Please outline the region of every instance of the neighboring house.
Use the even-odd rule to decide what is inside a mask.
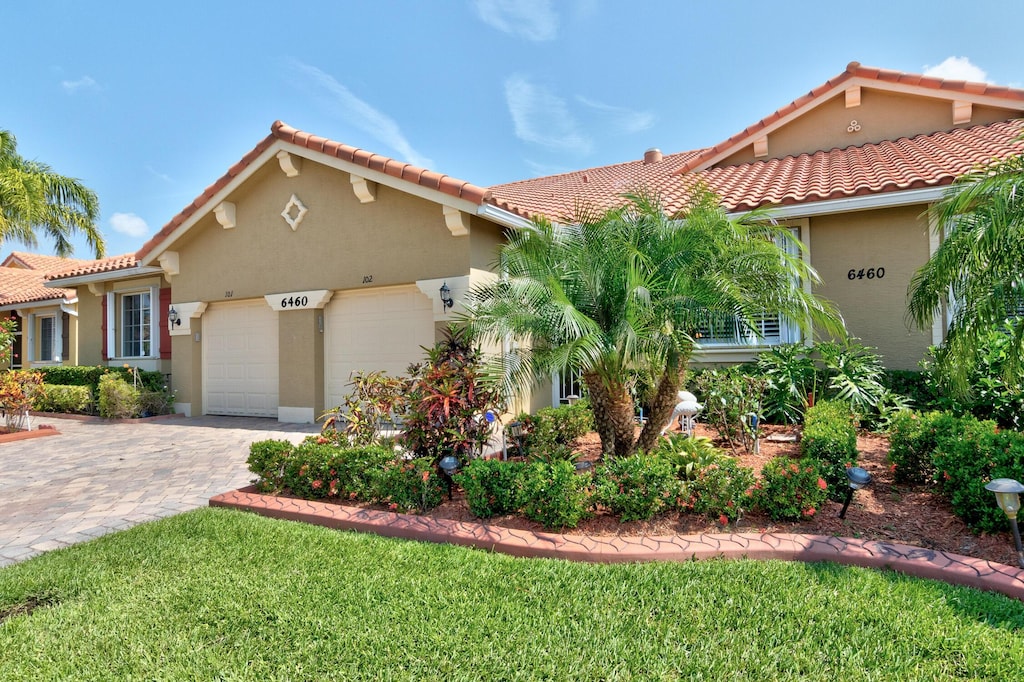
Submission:
[[[352,370],[403,372],[461,307],[459,301],[471,284],[490,276],[503,231],[541,215],[566,221],[579,201],[600,209],[619,204],[622,192],[641,187],[660,193],[669,211],[684,209],[688,189],[699,180],[721,195],[727,210],[738,213],[765,206],[795,231],[824,282],[815,292],[838,303],[850,332],[881,351],[889,367],[912,368],[943,335],[942,323],[922,334],[904,323],[907,284],[939,243],[924,212],[957,176],[989,159],[1020,153],[1024,91],[873,69],[853,63],[842,74],[728,140],[707,149],[667,155],[650,149],[642,160],[484,188],[274,123],[271,133],[132,256],[106,266],[85,266],[52,279],[51,287],[78,287],[82,362],[133,363],[171,373],[177,409],[187,414],[271,415],[283,421],[310,422],[324,409],[342,402]],[[773,343],[801,340],[785,321],[765,316],[756,335],[742,336],[731,319],[703,332],[702,361],[738,361]],[[532,397],[533,408],[578,391],[568,377]],[[442,284],[451,292],[454,308],[441,303]]]
[[[74,288],[47,288],[44,281],[48,274],[87,262],[70,259],[14,251],[0,265],[0,317],[16,320],[16,335],[11,352],[10,367],[16,369],[55,365],[78,365],[77,344],[77,295]]]

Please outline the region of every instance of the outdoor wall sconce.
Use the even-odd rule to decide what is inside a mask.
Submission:
[[[1021,505],[1019,496],[1024,490],[1024,485],[1013,479],[999,478],[993,480],[984,487],[996,495],[997,503],[1006,515],[1010,523],[1014,538],[1016,551],[1018,556],[1018,565],[1024,569],[1024,550],[1016,517]]]
[[[178,313],[172,306],[169,310],[167,319],[170,328],[181,325],[181,321]]]
[[[860,467],[848,467],[846,471],[849,481],[849,486],[846,497],[839,516],[840,519],[844,519],[849,505],[852,499],[854,491],[862,488],[871,482],[871,476],[867,471]]]
[[[440,297],[445,310],[452,308],[454,302],[450,292],[450,289],[445,281],[440,288]]]

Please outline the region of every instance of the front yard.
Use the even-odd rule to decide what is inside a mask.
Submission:
[[[1024,665],[1024,605],[1009,598],[873,570],[782,562],[710,561],[679,564],[587,565],[548,560],[525,560],[449,546],[436,546],[333,531],[223,510],[205,509],[149,524],[0,570],[0,679],[679,679],[1011,679]]]

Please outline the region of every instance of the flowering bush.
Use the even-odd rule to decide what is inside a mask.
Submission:
[[[374,500],[386,505],[390,510],[401,512],[420,512],[427,511],[439,505],[443,499],[444,485],[431,458],[419,458],[409,461],[394,461],[375,471],[373,487]]]
[[[756,484],[753,496],[755,505],[775,520],[796,520],[813,517],[828,497],[827,484],[820,471],[821,465],[817,460],[806,458],[798,462],[786,457],[776,457],[768,462],[762,470],[761,481]]]
[[[837,401],[822,401],[807,410],[805,418],[805,426],[801,443],[801,454],[805,457],[813,458],[821,462],[822,468],[821,472],[829,487],[831,499],[841,499],[848,482],[846,467],[857,465],[858,455],[856,430],[854,420],[849,404]]]
[[[683,506],[724,521],[723,525],[738,520],[749,507],[754,484],[754,474],[751,468],[742,466],[732,457],[724,456],[699,471],[689,488],[689,495]]]
[[[488,518],[518,511],[526,464],[522,462],[478,459],[472,461],[459,473],[453,479],[464,491],[467,504],[471,513],[478,518]]]
[[[938,441],[956,427],[959,420],[949,413],[933,412],[922,414],[906,410],[901,412],[893,419],[890,429],[890,450],[887,458],[894,468],[895,480],[899,483],[922,484],[933,479],[935,470],[932,458]]]
[[[29,371],[13,370],[7,370],[0,375],[0,405],[5,409],[6,426],[9,431],[19,430],[25,427],[23,422],[25,413],[33,407],[33,401],[37,398],[45,395],[42,382],[42,376]]]
[[[599,469],[595,477],[595,501],[606,506],[614,514],[619,515],[622,522],[634,520],[647,520],[675,505],[680,489],[673,465],[665,459],[650,455],[638,454],[634,456],[614,459]]]
[[[295,446],[287,440],[265,440],[251,443],[247,464],[250,471],[259,477],[252,482],[257,484],[262,492],[280,492],[284,486],[284,472],[287,460]]]

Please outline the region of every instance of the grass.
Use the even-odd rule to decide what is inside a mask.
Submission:
[[[0,570],[0,679],[157,679],[294,680],[625,679],[1015,679],[1024,667],[1024,604],[1002,596],[867,569],[779,562],[692,562],[681,564],[588,565],[549,560],[524,560],[456,547],[430,545],[334,531],[224,510],[204,509],[138,527]]]

